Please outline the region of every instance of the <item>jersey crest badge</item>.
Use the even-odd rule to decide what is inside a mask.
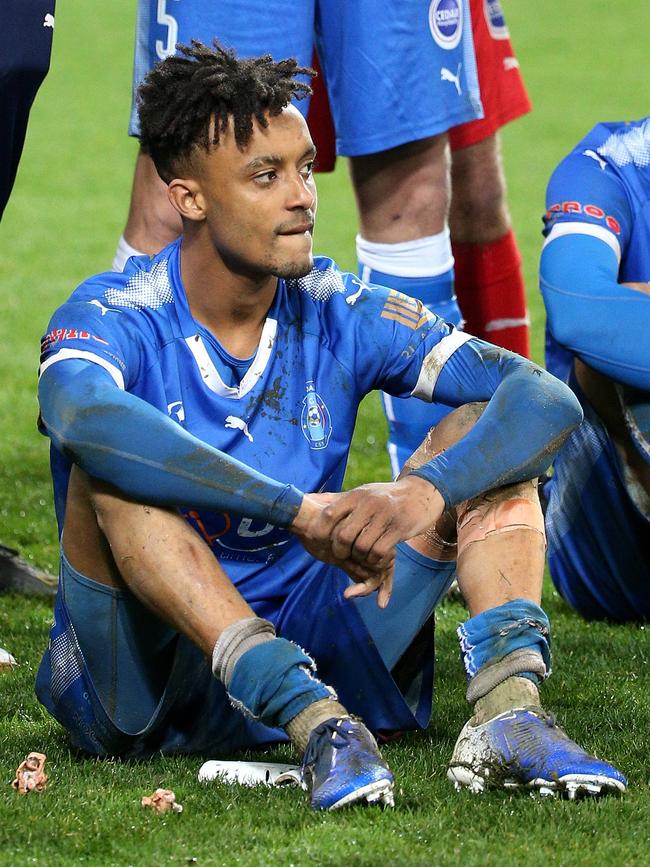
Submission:
[[[323,400],[316,391],[313,381],[308,381],[306,385],[306,394],[302,401],[301,429],[311,448],[317,450],[327,448],[332,430],[330,414]]]

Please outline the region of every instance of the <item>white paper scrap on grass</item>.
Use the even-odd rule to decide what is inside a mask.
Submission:
[[[306,789],[302,781],[300,766],[280,763],[267,763],[257,762],[212,760],[204,763],[199,770],[198,779],[201,783],[217,780],[221,782],[250,786],[267,785],[265,786],[299,785]]]
[[[4,649],[0,647],[0,669],[10,669],[17,666],[17,662],[13,655]]]

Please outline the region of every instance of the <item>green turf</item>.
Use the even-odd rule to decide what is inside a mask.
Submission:
[[[34,701],[33,682],[51,616],[49,605],[11,597],[0,597],[0,645],[12,649],[22,667],[0,678],[0,865],[37,864],[158,865],[166,864],[347,865],[646,863],[650,814],[650,709],[649,642],[644,628],[584,624],[570,613],[547,584],[544,602],[555,626],[555,673],[546,687],[546,701],[578,741],[618,763],[631,779],[627,797],[568,804],[496,793],[481,797],[453,793],[443,774],[454,740],[467,712],[454,630],[465,614],[457,604],[443,607],[438,618],[437,689],[432,725],[425,735],[411,735],[385,749],[398,778],[397,808],[389,813],[361,809],[325,816],[310,813],[300,792],[247,790],[195,783],[198,759],[163,759],[141,764],[98,763],[70,754],[62,731]],[[36,433],[35,377],[39,339],[52,309],[86,276],[108,266],[126,213],[135,147],[127,138],[134,4],[129,0],[98,4],[69,0],[58,4],[52,70],[37,97],[18,180],[0,230],[0,426],[0,538],[43,567],[57,570],[57,554],[45,441]],[[541,5],[511,0],[505,8],[535,111],[505,130],[503,137],[512,211],[522,250],[534,327],[534,355],[541,361],[544,316],[534,286],[545,181],[558,159],[599,119],[637,118],[647,112],[645,0],[616,5],[599,0],[549,0]],[[355,211],[343,164],[333,176],[319,178],[321,202],[316,248],[354,268]],[[347,483],[388,477],[377,401],[370,398],[363,406]],[[9,789],[14,769],[29,749],[46,751],[51,784],[47,792],[20,798]],[[143,812],[139,799],[161,784],[174,789],[186,812],[165,818]],[[278,749],[269,758],[285,760],[289,752]]]

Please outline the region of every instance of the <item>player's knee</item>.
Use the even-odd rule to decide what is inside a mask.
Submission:
[[[362,233],[366,239],[386,243],[403,242],[437,234],[445,229],[450,194],[448,152],[446,134],[405,144],[392,149],[350,159],[350,169],[359,209]]]
[[[480,417],[487,406],[487,402],[473,402],[461,406],[452,411],[433,428],[429,432],[420,446],[406,462],[400,476],[402,477],[412,470],[421,466],[462,438],[474,425]]]
[[[535,479],[495,489],[464,502],[458,506],[458,521],[457,532],[459,557],[466,548],[475,543],[484,541],[489,537],[517,530],[527,530],[539,534],[545,545],[545,535],[544,520],[537,490],[537,480]]]
[[[450,230],[455,241],[467,243],[489,242],[505,235],[510,228],[510,218],[507,205],[505,180],[497,143],[487,141],[452,153],[452,194],[449,218]]]

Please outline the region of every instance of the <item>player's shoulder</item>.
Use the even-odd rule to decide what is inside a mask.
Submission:
[[[100,332],[106,336],[121,334],[124,339],[159,346],[169,341],[175,333],[177,315],[175,310],[174,269],[178,268],[175,243],[153,257],[142,256],[129,259],[123,272],[107,271],[91,276],[80,284],[69,297],[54,313],[50,321],[50,328],[82,329]]]
[[[294,281],[288,281],[289,299],[298,297],[302,329],[331,345],[383,346],[417,346],[425,337],[430,340],[432,331],[440,330],[440,336],[446,333],[444,323],[418,300],[389,287],[368,282],[353,273],[342,271],[331,258],[317,257],[311,273]]]
[[[318,315],[349,315],[368,306],[381,306],[392,289],[368,283],[355,274],[342,270],[333,259],[319,255],[314,260],[313,269],[306,275],[300,278],[285,280],[290,293],[294,292],[301,299],[303,306],[303,314],[309,317],[311,309]]]
[[[631,227],[635,214],[650,197],[650,117],[629,123],[619,122],[599,123],[584,137],[559,164],[549,179],[546,195],[547,210],[544,219],[546,235],[556,223],[591,223],[619,236]]]
[[[610,180],[638,194],[650,187],[650,116],[639,120],[626,122],[619,121],[599,123],[590,130],[561,161],[552,176],[549,186],[561,184],[576,184],[582,180],[586,183],[605,183]]]
[[[81,283],[68,299],[68,303],[85,302],[93,303],[101,309],[117,309],[123,312],[135,311],[139,313],[159,310],[174,303],[172,268],[177,241],[153,257],[145,256],[133,257],[128,260],[123,272],[107,271],[92,276]]]

